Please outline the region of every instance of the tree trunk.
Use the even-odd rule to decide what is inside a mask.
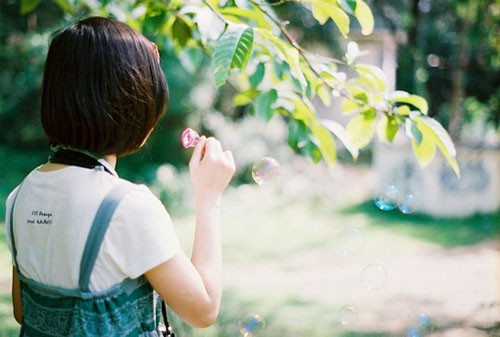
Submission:
[[[458,53],[457,51],[458,58],[453,72],[451,76],[452,83],[451,84],[452,89],[450,101],[450,117],[448,125],[448,130],[453,140],[458,141],[460,137],[460,131],[464,116],[464,112],[462,106],[463,99],[465,98],[465,72],[468,62],[468,53],[469,45],[467,37],[468,30],[470,26],[470,22],[466,19],[462,19],[460,23],[458,42]]]
[[[410,83],[411,88],[408,88],[408,91],[415,92],[417,87],[414,74],[415,74],[417,69],[416,62],[416,54],[418,51],[418,40],[417,42],[418,34],[418,29],[420,22],[420,12],[418,4],[420,0],[412,0],[411,3],[412,24],[408,28],[408,33],[407,47],[409,52],[410,62],[410,70],[412,75],[412,79]]]

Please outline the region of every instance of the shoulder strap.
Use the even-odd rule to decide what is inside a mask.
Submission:
[[[91,227],[84,250],[80,266],[79,286],[80,290],[85,292],[89,291],[89,285],[90,277],[106,232],[112,217],[117,207],[126,194],[131,191],[130,186],[125,183],[119,183],[107,193],[99,207]]]
[[[14,235],[14,226],[13,222],[14,214],[14,209],[17,198],[18,195],[21,188],[22,184],[21,184],[14,193],[13,198],[11,205],[8,220],[9,218],[9,225],[8,223],[9,229],[10,239],[12,250],[12,254],[16,268],[18,269],[17,256],[17,252],[15,240]]]

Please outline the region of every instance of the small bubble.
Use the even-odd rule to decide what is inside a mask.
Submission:
[[[397,207],[398,203],[399,190],[393,185],[387,185],[374,199],[375,204],[380,210],[387,211],[393,210]]]
[[[412,313],[409,322],[411,326],[407,331],[407,337],[422,337],[427,335],[433,332],[433,326],[431,318],[424,312],[418,311]]]
[[[357,319],[357,312],[354,306],[349,305],[345,305],[339,309],[339,313],[338,314],[340,323],[345,326],[353,324]]]
[[[410,327],[406,332],[406,337],[421,337],[421,335],[416,327]]]
[[[362,233],[359,229],[355,228],[347,228],[340,231],[337,238],[337,244],[338,248],[343,255],[347,256],[351,256],[356,255],[360,253],[364,246],[364,237]]]
[[[398,204],[398,207],[400,211],[404,214],[410,214],[416,211],[416,199],[413,194],[409,193],[406,193],[402,198]]]
[[[264,157],[254,164],[252,170],[252,176],[255,182],[260,186],[266,185],[270,185],[275,183],[279,180],[280,174],[280,166],[277,161],[273,158],[269,157]]]
[[[241,326],[240,333],[245,337],[250,337],[260,330],[265,326],[265,322],[262,317],[256,314],[250,313],[252,314],[247,314],[242,320],[240,324]]]
[[[431,325],[431,319],[424,313],[420,313],[416,316],[418,317],[418,322],[420,327],[427,328]]]
[[[363,270],[361,279],[363,284],[367,290],[374,291],[379,290],[384,287],[387,281],[387,274],[384,267],[379,264],[371,264],[366,266]]]

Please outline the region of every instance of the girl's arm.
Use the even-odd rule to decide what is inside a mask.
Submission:
[[[16,267],[13,267],[12,281],[12,294],[13,306],[14,316],[16,320],[19,324],[22,324],[22,303],[20,287],[20,282],[18,278],[17,273]]]
[[[196,217],[196,224],[194,242],[191,260],[182,252],[178,254],[166,262],[145,273],[148,280],[160,295],[177,314],[181,318],[189,324],[196,327],[205,327],[211,325],[215,320],[219,312],[222,290],[222,262],[220,228],[220,211],[222,194],[235,171],[234,159],[229,151],[223,152],[220,143],[213,138],[206,139],[202,137],[194,150],[190,165],[190,173],[195,191]]]

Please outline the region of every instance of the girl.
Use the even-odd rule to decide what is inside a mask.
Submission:
[[[144,185],[136,185],[119,178],[114,169],[118,157],[134,152],[144,144],[161,116],[168,102],[168,87],[160,66],[157,48],[143,36],[123,23],[104,18],[94,17],[77,22],[57,33],[51,42],[44,70],[41,121],[55,152],[48,162],[32,171],[10,195],[7,202],[7,241],[13,257],[13,280],[12,293],[15,319],[22,325],[21,336],[159,336],[159,310],[155,292],[187,323],[196,327],[207,327],[215,321],[220,306],[222,267],[219,225],[222,194],[236,170],[231,152],[223,150],[217,139],[201,137],[195,148],[189,165],[196,207],[196,227],[191,260],[181,250],[169,215],[159,200]]]

